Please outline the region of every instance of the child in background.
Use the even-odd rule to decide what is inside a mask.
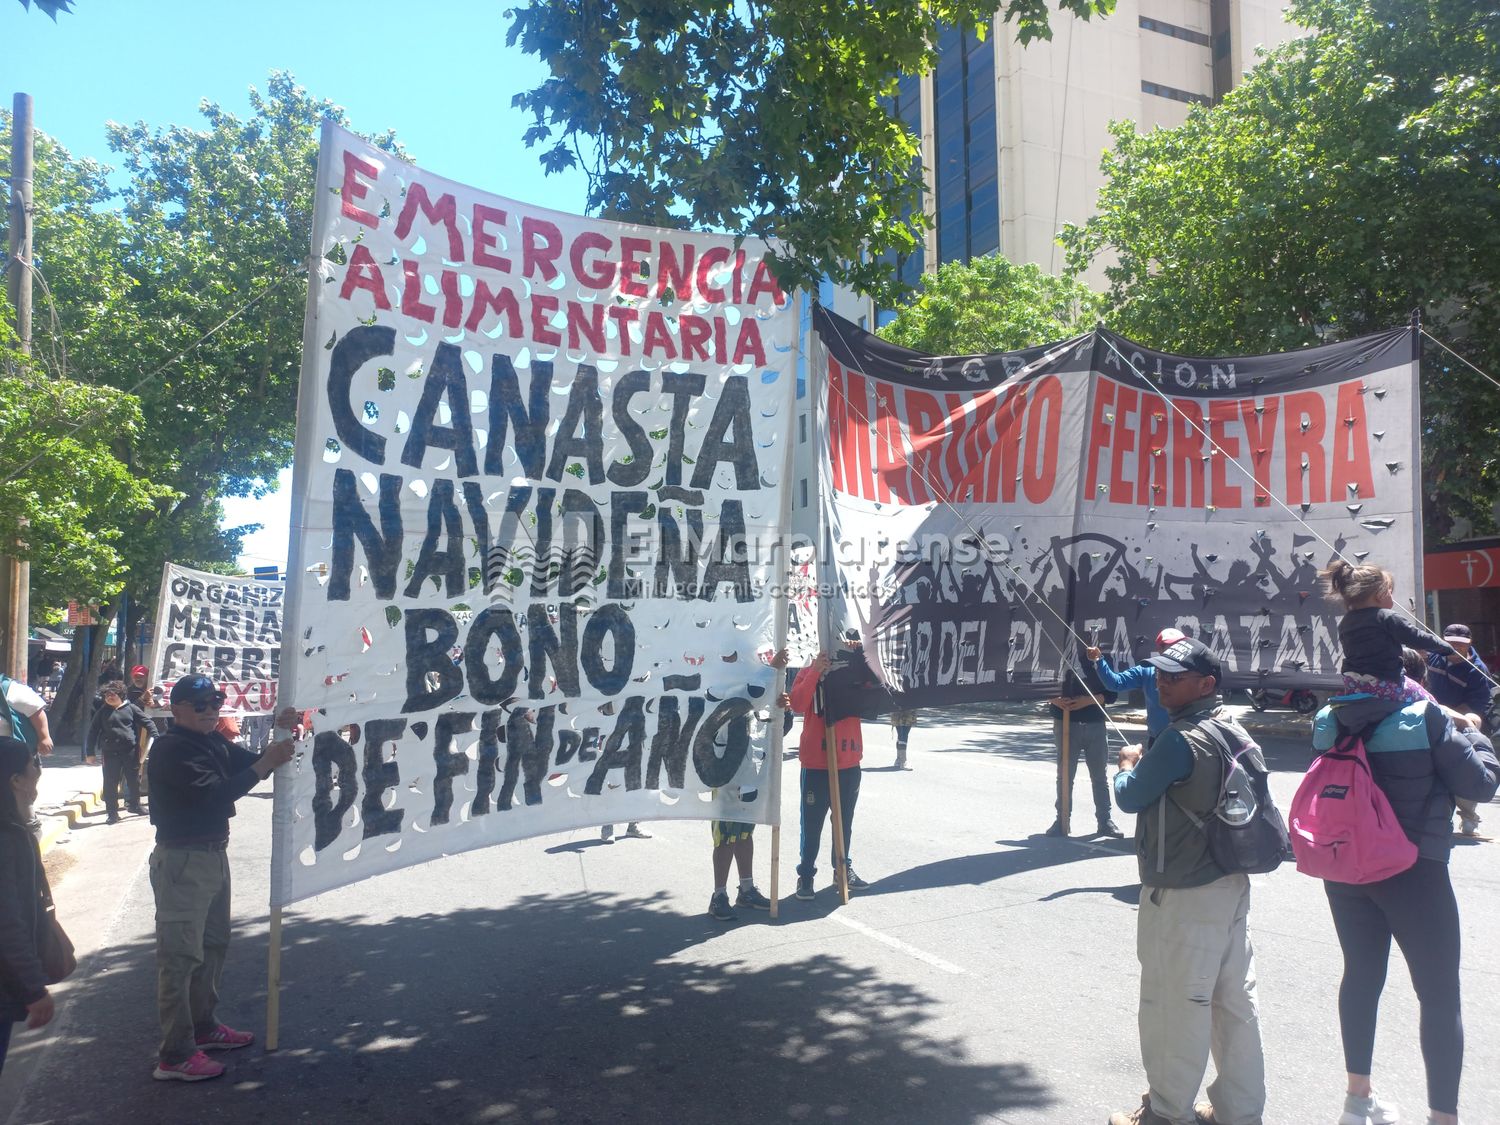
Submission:
[[[917,723],[918,711],[914,709],[892,710],[889,721],[895,732],[895,741],[896,755],[893,769],[900,771],[908,771],[912,768],[907,763],[907,750],[910,731]]]
[[[1344,659],[1342,671],[1346,693],[1362,693],[1403,704],[1433,699],[1428,690],[1403,674],[1402,647],[1451,655],[1455,652],[1449,644],[1394,610],[1394,579],[1390,572],[1372,564],[1353,564],[1338,558],[1320,573],[1330,599],[1341,602],[1345,611],[1338,628]]]

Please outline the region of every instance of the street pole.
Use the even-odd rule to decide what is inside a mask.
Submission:
[[[13,100],[13,146],[10,202],[7,292],[14,311],[19,350],[24,356],[30,353],[32,330],[32,287],[33,111],[32,96],[17,92]],[[29,562],[9,555],[0,557],[0,661],[12,677],[28,683],[29,629]],[[15,546],[25,548],[18,536]]]

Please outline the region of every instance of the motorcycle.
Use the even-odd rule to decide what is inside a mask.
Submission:
[[[1293,688],[1285,690],[1255,689],[1248,693],[1253,709],[1260,713],[1272,708],[1284,708],[1292,710],[1299,714],[1308,715],[1317,711],[1320,705],[1318,698],[1313,691],[1302,688]]]

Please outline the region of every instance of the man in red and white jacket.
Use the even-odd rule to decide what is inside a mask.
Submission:
[[[796,898],[808,901],[815,897],[813,882],[824,823],[830,810],[830,790],[825,742],[825,722],[819,711],[817,688],[834,663],[825,651],[798,674],[783,704],[804,718],[799,744],[799,760],[801,764],[801,839]],[[861,720],[857,715],[838,720],[834,726],[845,856],[849,888],[858,889],[869,885],[855,873],[848,859],[851,849],[853,817],[861,785],[862,737]],[[855,639],[850,645],[857,661],[859,644]]]

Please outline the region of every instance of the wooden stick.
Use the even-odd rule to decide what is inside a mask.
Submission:
[[[770,917],[774,919],[778,917],[779,911],[779,861],[781,825],[778,823],[772,826],[770,888]]]
[[[267,1027],[264,1046],[267,1053],[278,1050],[279,1034],[279,997],[281,966],[281,946],[282,908],[272,907],[270,918],[268,963]]]
[[[841,903],[846,905],[849,900],[848,878],[841,810],[841,797],[839,785],[839,772],[836,753],[836,740],[833,727],[825,718],[825,750],[827,758],[827,772],[830,795],[830,814],[832,819],[833,841],[833,853],[836,883],[840,893]]]
[[[1071,712],[1065,708],[1062,712],[1061,727],[1061,749],[1059,761],[1059,788],[1060,798],[1057,816],[1064,836],[1069,835],[1071,812],[1070,747],[1070,728]]]

